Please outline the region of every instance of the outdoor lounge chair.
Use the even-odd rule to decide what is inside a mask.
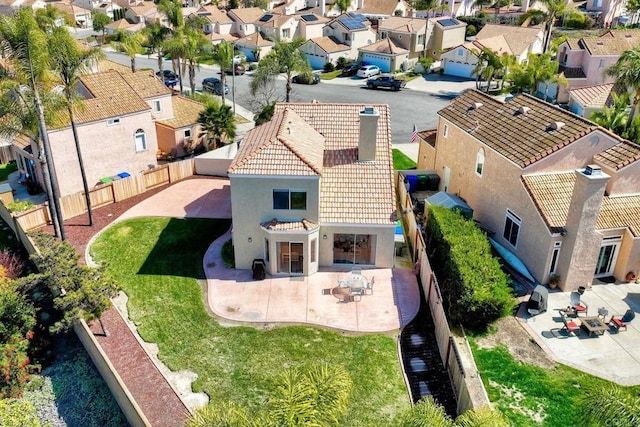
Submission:
[[[580,327],[577,323],[572,320],[568,319],[567,318],[563,312],[561,311],[560,313],[564,326],[565,327],[561,328],[566,330],[568,335],[574,334],[576,336],[580,331]]]
[[[576,316],[582,313],[582,314],[587,315],[588,313],[588,305],[585,301],[581,301],[580,294],[576,292],[572,292],[571,297],[571,307],[575,310]]]
[[[612,316],[608,324],[617,332],[619,332],[620,328],[624,328],[625,332],[627,330],[627,326],[635,317],[635,312],[629,308],[622,317]]]

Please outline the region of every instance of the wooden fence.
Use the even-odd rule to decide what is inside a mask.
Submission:
[[[89,190],[92,208],[97,208],[131,198],[154,188],[181,180],[194,175],[194,159],[188,159],[177,162],[171,163],[125,178],[100,185]],[[25,232],[44,226],[51,221],[47,203],[25,212],[15,215],[15,220],[20,222],[22,228]],[[60,198],[62,215],[64,220],[83,214],[87,211],[84,193],[80,192]],[[14,219],[3,217],[10,226]],[[15,226],[11,228],[15,231]]]
[[[431,268],[426,251],[426,247],[423,236],[413,213],[414,206],[404,184],[404,176],[397,172],[396,185],[399,206],[413,261],[420,264],[419,274],[427,304],[430,309],[435,328],[435,334],[441,359],[449,374],[457,401],[457,411],[459,415],[469,409],[479,408],[490,403],[476,366],[473,356],[465,336],[453,335],[443,305],[443,301],[436,277]]]

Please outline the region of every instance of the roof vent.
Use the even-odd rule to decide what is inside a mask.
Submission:
[[[483,106],[484,105],[480,102],[476,102],[469,108],[472,110],[476,110]]]
[[[603,46],[604,44],[605,43],[601,41],[598,41],[595,43],[599,46]]]
[[[586,166],[584,171],[584,175],[600,175],[602,174],[602,170],[601,169],[598,165],[595,165],[591,164],[593,165],[588,165]]]
[[[566,125],[565,124],[564,122],[563,122],[557,121],[552,123],[548,126],[548,130],[559,130]]]
[[[518,109],[518,113],[521,114],[526,115],[531,109],[530,107],[524,106],[520,106]]]

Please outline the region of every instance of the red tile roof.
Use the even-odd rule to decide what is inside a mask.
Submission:
[[[602,164],[610,167],[615,170],[619,170],[628,165],[635,162],[640,161],[640,145],[629,141],[622,141],[622,142],[594,156],[594,159]]]

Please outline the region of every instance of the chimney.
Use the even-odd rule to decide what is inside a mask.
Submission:
[[[564,292],[575,290],[580,286],[587,286],[593,279],[596,263],[600,249],[602,237],[595,229],[602,202],[605,192],[605,188],[610,176],[602,172],[601,168],[596,165],[589,165],[583,170],[575,170],[576,177],[566,222],[566,236],[562,244],[562,248],[559,256],[557,269],[562,281],[560,285]]]
[[[320,15],[323,16],[327,15],[326,14],[326,0],[319,0],[320,11]]]
[[[376,139],[379,114],[375,108],[371,106],[366,106],[359,114],[360,118],[360,122],[358,148],[358,161],[375,161],[376,157]]]

